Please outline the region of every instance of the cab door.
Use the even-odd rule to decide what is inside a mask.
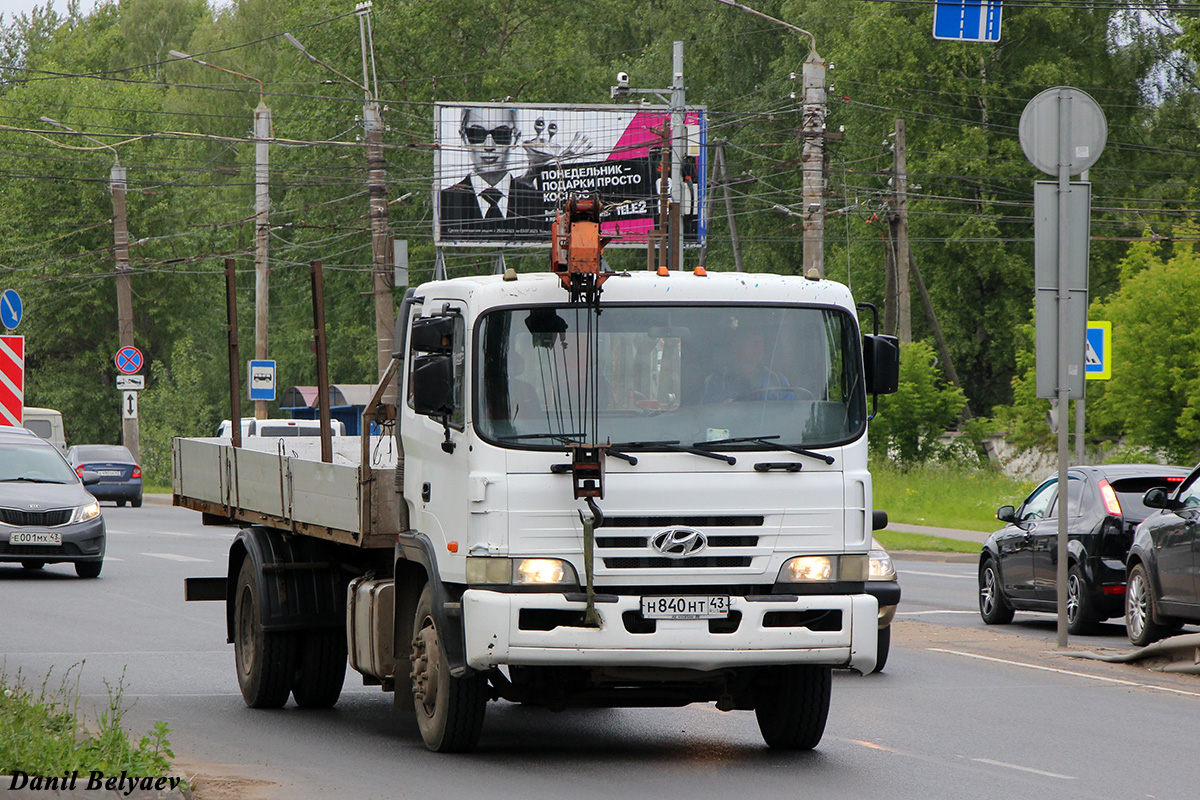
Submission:
[[[1195,603],[1197,594],[1196,565],[1197,528],[1200,523],[1200,476],[1193,475],[1190,482],[1182,485],[1176,497],[1182,507],[1163,513],[1153,524],[1152,538],[1156,556],[1158,581],[1162,599],[1167,602],[1190,604]]]

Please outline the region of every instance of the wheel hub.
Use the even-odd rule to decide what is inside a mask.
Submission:
[[[440,649],[436,629],[429,623],[417,633],[412,642],[411,670],[410,674],[413,690],[414,700],[428,711],[436,707],[439,681]]]

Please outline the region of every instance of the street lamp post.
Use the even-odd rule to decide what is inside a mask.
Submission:
[[[131,285],[130,281],[126,203],[126,170],[119,162],[119,156],[115,148],[53,119],[43,116],[40,120],[85,138],[113,152],[114,160],[110,173],[109,184],[113,199],[114,250],[116,273],[119,347],[134,347],[134,336]],[[130,451],[135,461],[140,462],[140,432],[138,419],[122,414],[122,442]]]
[[[185,60],[258,83],[260,90],[260,101],[254,112],[253,136],[255,141],[256,168],[255,173],[256,198],[255,315],[255,358],[262,361],[268,359],[269,273],[269,143],[271,136],[271,110],[265,103],[265,87],[262,80],[209,63],[179,51],[171,50],[170,55],[181,60]],[[268,415],[267,401],[255,400],[255,419],[266,419]]]
[[[390,242],[388,230],[388,205],[386,197],[386,162],[384,156],[382,139],[383,127],[377,93],[368,88],[368,55],[370,2],[358,4],[357,11],[359,17],[363,59],[363,83],[358,82],[312,55],[295,36],[287,32],[284,37],[306,57],[364,92],[363,120],[368,168],[368,191],[372,242],[373,288],[376,329],[378,375],[381,379],[388,369],[392,358],[395,315],[390,264]],[[384,398],[388,402],[394,402],[394,389],[390,388]]]

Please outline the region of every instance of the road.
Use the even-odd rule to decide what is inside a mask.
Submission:
[[[332,796],[360,799],[484,796],[496,798],[739,797],[1026,798],[1189,798],[1195,795],[1194,744],[1200,725],[1200,679],[1065,657],[1054,649],[1054,616],[1019,613],[1014,625],[987,629],[975,613],[974,565],[898,558],[904,594],[887,671],[878,675],[835,674],[832,710],[825,738],[812,754],[775,753],[762,746],[752,712],[721,713],[709,705],[675,709],[569,711],[559,714],[507,704],[493,704],[478,751],[465,757],[426,753],[411,718],[391,708],[391,698],[348,674],[344,696],[333,710],[252,711],[243,706],[234,675],[232,646],[226,645],[222,604],[182,602],[183,577],[221,574],[232,529],[200,527],[198,514],[149,503],[141,509],[104,507],[110,532],[109,557],[100,580],[77,580],[69,567],[49,566],[39,574],[0,564],[0,601],[9,612],[0,621],[5,673],[39,681],[81,663],[84,704],[105,702],[107,685],[123,684],[125,699],[135,702],[126,722],[140,732],[163,719],[183,770],[198,776],[198,798],[310,800]],[[1127,649],[1122,636],[1106,634],[1085,644]]]

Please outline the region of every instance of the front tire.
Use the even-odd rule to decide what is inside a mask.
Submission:
[[[102,559],[95,561],[77,561],[73,564],[78,577],[84,579],[93,579],[99,577],[102,571],[103,563]]]
[[[1130,642],[1139,647],[1144,647],[1164,637],[1171,630],[1158,620],[1152,589],[1147,570],[1144,565],[1139,563],[1130,571],[1126,596],[1126,622],[1128,635]]]
[[[281,708],[287,701],[296,672],[296,635],[290,631],[264,631],[261,622],[262,603],[253,562],[248,556],[243,562],[237,581],[235,597],[235,627],[234,634],[235,656],[239,685],[246,705],[252,708]]]
[[[882,672],[887,662],[890,650],[891,628],[890,624],[878,630],[877,649],[877,659],[876,664],[871,673],[877,673]]]
[[[769,748],[785,750],[811,750],[821,741],[826,724],[830,703],[832,683],[831,667],[814,665],[789,665],[766,668],[756,688],[755,712],[761,734]]]
[[[981,567],[979,574],[979,606],[981,617],[986,624],[991,625],[1007,624],[1011,622],[1014,616],[1014,609],[1008,605],[1003,596],[1002,585],[994,559],[988,558]]]
[[[1068,577],[1067,610],[1068,633],[1072,635],[1088,635],[1096,632],[1099,622],[1099,618],[1095,611],[1082,570],[1076,563],[1069,567]]]
[[[474,748],[481,734],[488,700],[487,682],[483,675],[473,672],[468,677],[458,678],[451,675],[449,662],[441,646],[439,633],[432,612],[432,594],[430,586],[426,583],[419,598],[414,618],[412,652],[412,689],[418,726],[427,749],[437,752],[467,752]]]

